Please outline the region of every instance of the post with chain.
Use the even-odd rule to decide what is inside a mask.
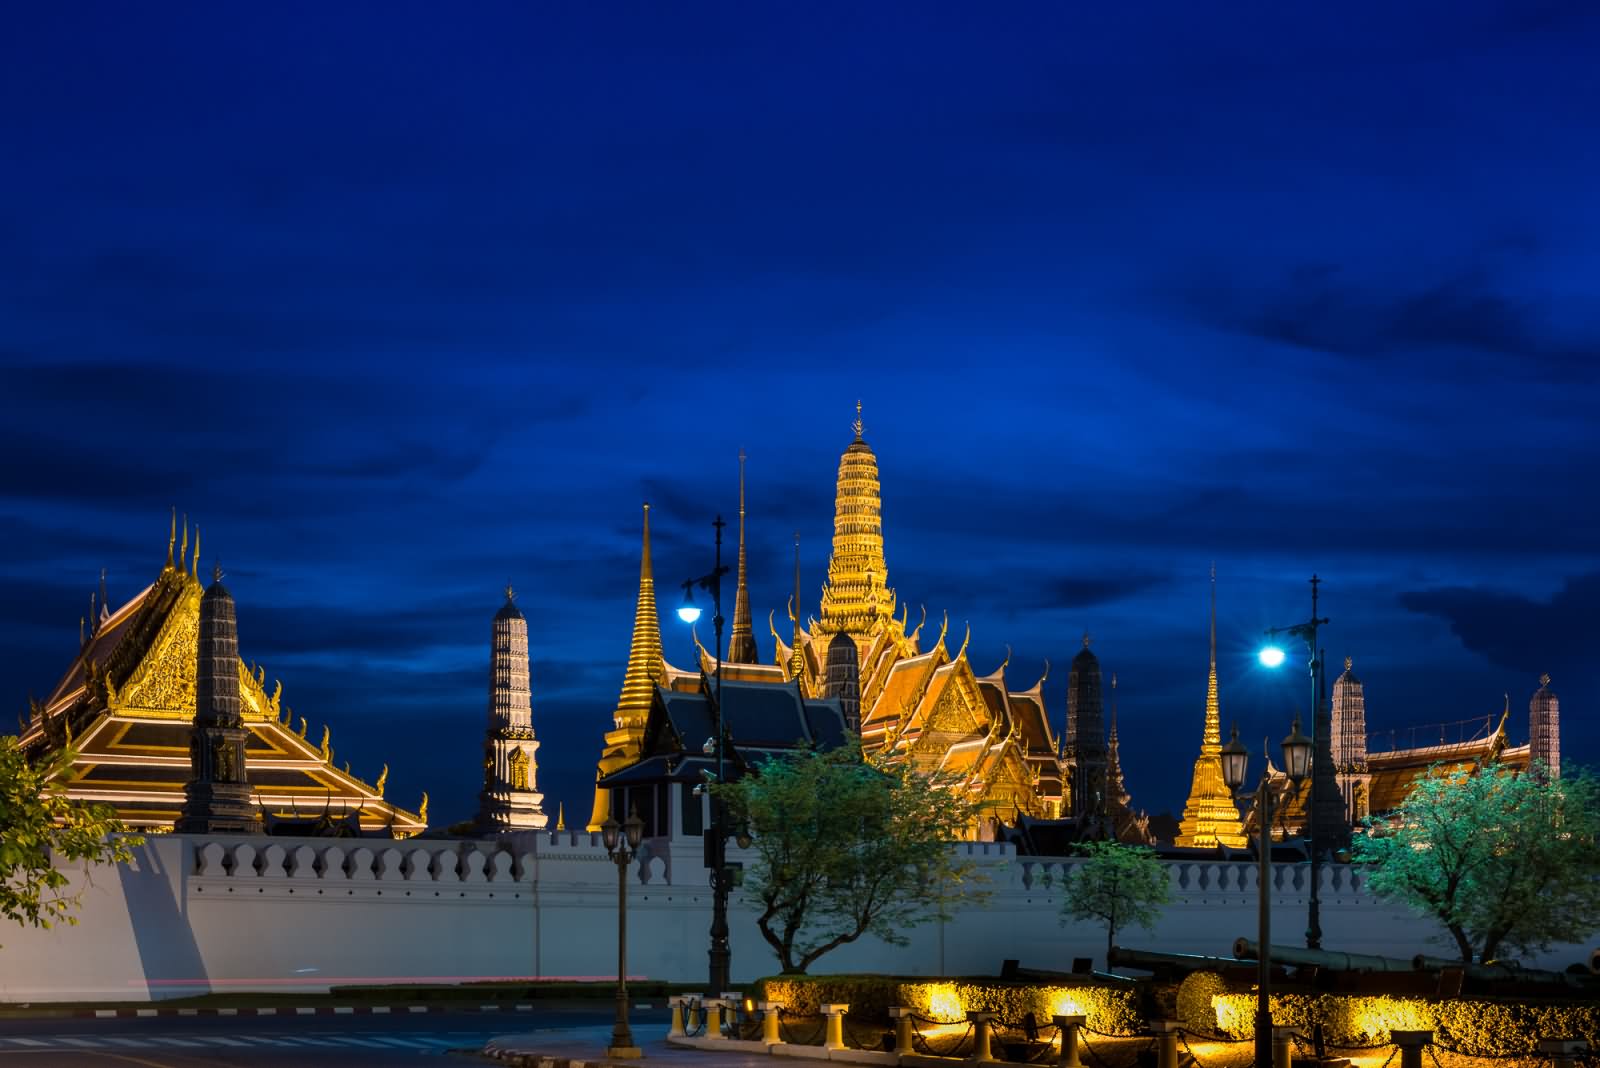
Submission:
[[[1078,1046],[1080,1029],[1086,1025],[1087,1015],[1053,1015],[1052,1020],[1059,1030],[1061,1043],[1058,1061],[1058,1068],[1081,1068]]]
[[[1401,1060],[1400,1068],[1422,1068],[1422,1050],[1433,1041],[1433,1030],[1391,1030],[1391,1040],[1399,1047]]]

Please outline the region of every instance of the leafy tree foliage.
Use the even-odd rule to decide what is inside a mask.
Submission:
[[[827,752],[805,751],[767,763],[757,774],[714,789],[735,825],[749,828],[757,858],[743,884],[744,895],[758,910],[758,927],[775,952],[783,973],[802,973],[822,955],[869,933],[891,944],[906,944],[908,929],[943,915],[951,903],[976,897],[974,868],[951,847],[975,820],[974,805],[948,782],[920,775],[901,764],[885,765],[867,762],[855,741]]]
[[[1155,851],[1147,847],[1124,844],[1116,841],[1095,841],[1082,844],[1078,850],[1088,859],[1075,868],[1067,878],[1062,909],[1063,920],[1096,920],[1106,925],[1108,963],[1116,932],[1131,925],[1152,929],[1170,897],[1168,876]]]
[[[1366,882],[1373,893],[1403,902],[1439,921],[1452,937],[1464,963],[1492,960],[1503,950],[1547,950],[1553,943],[1581,941],[1600,926],[1600,784],[1591,773],[1578,771],[1552,782],[1537,765],[1531,773],[1515,774],[1491,764],[1474,770],[1433,768],[1416,782],[1407,798],[1391,818],[1369,820],[1368,834],[1354,840],[1354,858],[1374,867]]]
[[[16,736],[0,737],[0,914],[19,924],[48,928],[59,922],[76,924],[74,913],[83,893],[66,893],[69,877],[56,866],[57,859],[95,864],[125,862],[132,859],[132,848],[143,843],[140,837],[123,835],[124,826],[107,805],[87,805],[70,800],[57,781],[71,766],[75,754],[70,747],[58,748],[45,760],[32,765],[19,748]]]

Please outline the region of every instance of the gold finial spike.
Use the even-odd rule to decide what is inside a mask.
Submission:
[[[508,582],[505,588],[505,595],[508,602],[514,601],[515,593],[512,583]]]
[[[859,398],[856,403],[856,417],[852,425],[855,436],[855,441],[863,441],[862,402]]]
[[[564,819],[564,802],[558,802],[558,818],[556,828],[557,831],[563,831],[567,830]]]
[[[389,767],[385,762],[375,785],[375,792],[381,798],[384,792],[389,771]]]
[[[189,539],[187,517],[186,512],[183,517],[182,528],[182,538],[179,551],[178,560],[178,567],[181,569],[185,566],[188,558],[188,547]]]
[[[428,794],[425,790],[422,795],[421,802],[419,806],[418,815],[421,822],[426,823],[428,814],[429,800]]]
[[[1216,666],[1216,569],[1214,560],[1211,566],[1211,597],[1210,620],[1210,662],[1213,674]]]
[[[223,572],[218,561],[217,563],[214,563],[212,578],[214,583],[220,582],[223,576]]]
[[[331,760],[331,726],[325,725],[321,742],[319,748],[322,759],[325,761]]]
[[[171,526],[169,536],[168,554],[167,558],[166,567],[169,569],[174,566],[174,547],[176,542],[177,532],[177,515],[175,507],[173,505],[171,519]]]
[[[1082,645],[1084,649],[1089,649],[1093,639],[1089,631],[1086,628],[1082,636]]]
[[[201,531],[198,523],[195,529],[195,538],[193,562],[191,572],[198,582],[198,562],[200,554]]]
[[[1548,673],[1542,673],[1539,680],[1541,688],[1547,688],[1551,682],[1551,678]]]
[[[1344,667],[1347,672],[1353,670],[1353,658],[1350,656],[1346,656],[1344,663]]]

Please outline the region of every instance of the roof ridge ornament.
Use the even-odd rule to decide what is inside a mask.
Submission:
[[[852,424],[856,442],[863,442],[862,400],[858,399],[855,406],[856,410],[856,417]]]

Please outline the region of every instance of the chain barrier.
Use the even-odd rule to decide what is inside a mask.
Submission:
[[[1253,1043],[1255,1038],[1235,1039],[1219,1033],[1213,1034],[1184,1027],[1179,1029],[1184,1035],[1205,1041],[1223,1045]]]
[[[964,1032],[955,1038],[954,1044],[949,1047],[949,1051],[942,1053],[935,1049],[927,1036],[923,1035],[919,1023],[940,1024],[941,1022],[930,1018],[911,1015],[913,1035],[913,1049],[921,1042],[921,1051],[933,1056],[953,1056],[961,1050],[968,1038],[972,1036],[974,1028],[970,1020]]]
[[[1019,1063],[1045,1063],[1054,1058],[1056,1041],[1061,1029],[1055,1024],[1039,1025],[1029,1013],[1021,1022],[1015,1022],[995,1020],[991,1024],[991,1034],[1003,1047],[1026,1043],[1027,1053]],[[1001,1031],[1016,1032],[1020,1042],[1016,1039],[1008,1040]]]
[[[843,1036],[847,1044],[862,1050],[884,1051],[884,1036],[893,1034],[880,1025],[872,1024],[855,1024],[847,1013],[843,1018]],[[870,1034],[870,1039],[864,1043],[858,1036],[863,1032]]]
[[[1436,1068],[1443,1068],[1438,1059],[1435,1049],[1435,1043],[1431,1042],[1425,1047],[1427,1049],[1429,1056]]]
[[[704,1033],[707,1020],[707,1014],[702,1004],[696,1000],[684,1003],[685,1037],[698,1037]],[[690,1026],[690,1020],[698,1020],[696,1024]]]
[[[1520,1053],[1494,1054],[1485,1054],[1470,1053],[1455,1048],[1440,1040],[1436,1031],[1434,1038],[1430,1045],[1430,1049],[1435,1046],[1454,1056],[1487,1060],[1517,1060],[1540,1059],[1536,1049]]]
[[[1085,1026],[1079,1028],[1085,1052],[1093,1062],[1097,1062],[1100,1068],[1114,1068],[1111,1062],[1093,1049],[1086,1033],[1092,1030]],[[1135,1050],[1130,1064],[1137,1064],[1142,1055],[1155,1053],[1159,1040],[1152,1035],[1143,1050]],[[1093,1033],[1104,1038],[1124,1040],[1141,1037],[1136,1035],[1120,1035],[1104,1032],[1094,1031]]]
[[[738,1025],[738,1033],[740,1038],[749,1041],[758,1040],[761,1036],[763,1028],[761,1019],[755,1014],[746,1014],[745,1018]]]
[[[780,1037],[787,1043],[797,1045],[820,1045],[825,1034],[826,1024],[825,1019],[819,1015],[792,1013],[785,1009],[779,1008]],[[796,1040],[794,1027],[785,1023],[785,1020],[813,1019],[817,1021],[816,1028],[803,1040]]]

